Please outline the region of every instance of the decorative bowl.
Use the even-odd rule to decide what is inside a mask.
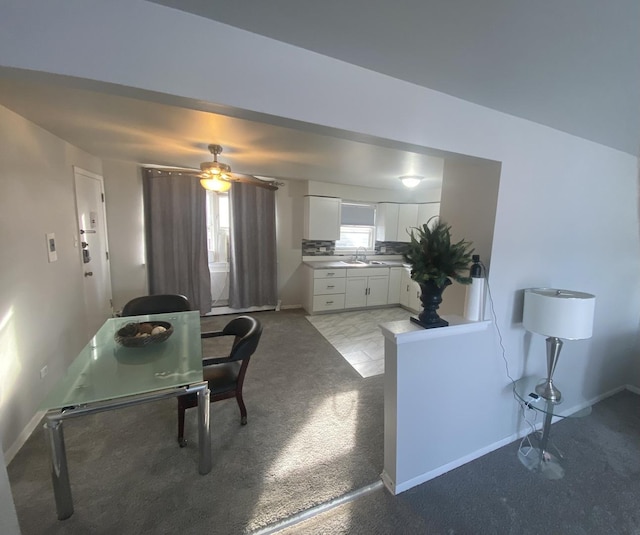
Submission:
[[[163,342],[167,340],[173,332],[173,328],[171,323],[162,321],[147,321],[149,322],[129,323],[120,328],[114,336],[115,341],[122,346],[133,348],[144,347],[150,344]]]

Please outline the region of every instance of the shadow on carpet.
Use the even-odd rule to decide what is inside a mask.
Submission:
[[[265,326],[262,339],[248,369],[244,392],[248,413],[248,425],[240,427],[238,406],[233,399],[211,404],[212,453],[213,467],[210,475],[198,475],[197,427],[195,410],[187,411],[186,431],[187,447],[180,449],[176,442],[177,404],[175,398],[65,421],[65,437],[75,512],[69,520],[57,521],[42,428],[38,427],[10,464],[8,470],[22,534],[77,534],[200,533],[239,534],[249,532],[378,480],[383,464],[383,389],[381,376],[363,380],[305,318],[302,311],[253,313]],[[232,316],[203,318],[203,330],[219,330]]]

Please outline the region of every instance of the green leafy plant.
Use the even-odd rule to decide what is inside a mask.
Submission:
[[[462,275],[462,272],[468,271],[472,258],[473,249],[470,242],[462,240],[452,244],[450,234],[451,226],[437,218],[432,225],[433,217],[427,223],[410,231],[411,241],[404,255],[404,261],[411,265],[411,278],[418,283],[425,283],[431,280],[438,288],[443,288],[448,284],[446,279],[452,279],[463,284],[471,284],[471,277]]]

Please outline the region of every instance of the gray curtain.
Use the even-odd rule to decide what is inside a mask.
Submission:
[[[150,294],[181,294],[189,298],[192,310],[200,310],[202,315],[211,311],[211,286],[207,253],[206,195],[197,178],[146,169],[144,176],[145,218],[147,242],[147,257]]]
[[[276,223],[275,212],[275,191],[245,183],[235,182],[230,191],[231,210],[230,275],[229,305],[233,308],[246,308],[252,306],[277,305]]]

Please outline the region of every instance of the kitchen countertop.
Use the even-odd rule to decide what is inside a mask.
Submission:
[[[367,259],[367,262],[377,262],[375,263],[360,263],[356,264],[345,261],[338,260],[324,261],[304,261],[303,263],[313,269],[327,269],[350,268],[354,268],[358,269],[367,268],[396,267],[409,267],[400,260],[383,260]]]

